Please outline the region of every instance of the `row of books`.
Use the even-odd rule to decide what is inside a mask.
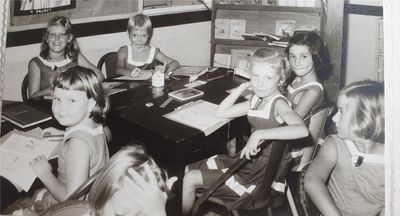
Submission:
[[[296,20],[275,20],[275,30],[273,34],[267,33],[246,33],[246,19],[215,19],[215,39],[225,39],[248,40],[253,40],[276,41],[280,41],[284,37],[292,37],[295,31],[304,31],[302,30],[311,31],[315,31],[315,26],[300,26],[296,25]]]
[[[303,7],[316,7],[317,5],[317,1],[315,0],[216,0],[217,5],[218,4],[224,4],[245,5],[254,5],[275,6],[284,6]]]

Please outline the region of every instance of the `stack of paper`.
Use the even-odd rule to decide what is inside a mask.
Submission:
[[[18,190],[22,189],[28,191],[35,179],[36,175],[30,167],[29,163],[33,161],[34,158],[40,155],[43,155],[48,158],[53,152],[57,146],[57,142],[48,141],[34,138],[17,134],[12,132],[9,136],[7,136],[0,146],[0,175],[7,179],[12,183],[13,183]]]
[[[218,106],[218,105],[202,100],[197,100],[199,101],[192,102],[185,105],[183,107],[163,116],[167,118],[194,128],[196,128],[204,132],[205,135],[207,136],[219,128],[227,123],[231,119],[218,118],[215,116],[215,112]]]

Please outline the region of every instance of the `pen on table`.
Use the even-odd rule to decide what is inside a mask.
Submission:
[[[207,79],[207,81],[211,81],[225,77],[224,75],[221,75],[219,76]]]

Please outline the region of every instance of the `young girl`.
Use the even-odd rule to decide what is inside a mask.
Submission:
[[[89,195],[89,202],[93,211],[93,215],[99,216],[102,215],[139,215],[158,216],[166,216],[165,206],[168,189],[166,181],[166,173],[158,167],[154,160],[146,153],[142,146],[136,145],[124,147],[112,157],[100,174],[93,185]]]
[[[279,140],[297,139],[308,135],[308,131],[302,120],[290,107],[286,99],[281,93],[281,89],[286,88],[285,81],[287,74],[287,60],[279,51],[262,48],[255,51],[250,60],[252,69],[251,80],[249,83],[244,83],[221,102],[216,112],[217,117],[232,118],[247,115],[249,121],[252,126],[251,135],[242,151],[234,157],[223,155],[214,156],[208,159],[191,164],[186,167],[187,171],[184,177],[183,184],[183,194],[182,203],[184,216],[190,213],[195,197],[195,192],[197,188],[203,187],[207,188],[219,177],[223,174],[225,169],[229,167],[232,163],[240,157],[245,157],[252,161],[233,176],[238,186],[247,192],[242,193],[229,185],[226,184],[219,188],[215,195],[222,199],[227,206],[231,206],[234,201],[242,196],[251,195],[252,188],[260,185],[269,156],[272,144],[268,144],[266,148],[262,149],[258,146],[264,141]],[[235,104],[236,100],[240,97],[241,93],[251,86],[254,94],[250,100]],[[288,126],[279,126],[285,122]]]
[[[102,125],[105,119],[105,115],[108,110],[109,104],[108,99],[104,94],[101,83],[94,72],[88,69],[78,66],[68,69],[57,76],[51,86],[53,94],[52,111],[55,118],[61,125],[66,126],[66,130],[62,144],[59,148],[58,156],[58,178],[52,173],[52,169],[46,158],[42,156],[35,158],[31,163],[32,168],[37,176],[42,182],[50,194],[46,192],[42,200],[43,207],[46,208],[57,202],[63,201],[76,189],[92,175],[104,166],[109,157],[108,147]]]
[[[161,64],[163,68],[161,70],[167,73],[176,69],[179,67],[179,63],[175,60],[169,57],[164,54],[157,48],[151,47],[149,43],[153,34],[152,24],[150,19],[148,16],[138,13],[140,14],[136,14],[129,19],[127,29],[129,37],[131,44],[126,46],[121,47],[118,52],[116,71],[116,73],[122,75],[126,75],[135,77],[140,74],[141,69],[145,70],[154,69],[157,65]]]
[[[333,118],[335,124],[337,129],[337,135],[333,135],[327,138],[314,160],[309,167],[305,176],[305,188],[314,203],[324,216],[337,215],[355,216],[362,215],[369,216],[381,215],[385,215],[385,180],[384,147],[385,138],[384,133],[384,88],[383,84],[373,81],[361,81],[349,85],[340,92],[338,100],[338,111]]]
[[[52,79],[60,73],[64,72],[67,68],[78,65],[88,68],[96,72],[96,74],[100,80],[104,79],[102,72],[92,64],[80,53],[74,36],[72,33],[72,25],[70,21],[67,17],[57,16],[48,21],[47,28],[42,40],[40,55],[31,59],[28,68],[28,84],[29,94],[31,98],[39,97],[41,96],[50,94],[50,89],[49,87]]]
[[[287,97],[294,109],[299,115],[303,119],[322,105],[325,99],[322,83],[325,80],[331,75],[331,63],[328,51],[321,37],[315,32],[295,34],[290,40],[287,48],[285,51],[289,61],[292,74],[292,81],[287,89]],[[304,139],[295,145],[291,144],[291,156],[297,160],[296,166],[297,164],[300,169],[305,165],[309,163],[313,150],[313,141],[310,139]],[[310,122],[306,122],[307,126]]]

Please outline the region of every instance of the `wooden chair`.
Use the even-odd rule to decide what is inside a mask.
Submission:
[[[227,215],[239,215],[239,212],[254,212],[267,211],[272,216],[271,205],[271,185],[276,176],[286,145],[282,142],[271,142],[272,147],[270,157],[267,165],[265,169],[264,179],[260,185],[256,187],[250,196],[246,196],[235,201],[235,203],[229,208],[223,205],[222,201],[215,197],[213,197],[213,193],[233,175],[246,165],[250,161],[243,158],[233,163],[225,173],[218,179],[215,182],[212,186],[202,193],[202,194],[195,202],[191,214],[193,216],[200,215],[203,213],[210,211],[218,212],[218,214]],[[206,203],[210,204],[211,201],[211,205],[205,205]],[[212,207],[209,209],[206,207]]]
[[[88,203],[88,201],[78,200],[69,200],[54,205],[39,214],[39,216],[62,216],[83,215],[91,215],[90,212],[91,209]]]
[[[103,66],[105,66],[106,78],[109,79],[114,77],[117,76],[116,71],[117,56],[117,52],[111,52],[104,54],[99,60],[97,66],[97,68],[103,71]]]
[[[321,106],[318,110],[310,115],[310,119],[309,130],[311,136],[314,143],[314,149],[311,157],[311,161],[314,159],[321,144],[323,143],[326,136],[326,124],[333,111],[334,107],[332,103],[328,102]],[[304,186],[304,176],[307,169],[308,165],[304,167],[299,172],[299,176],[296,182],[296,199],[291,192],[290,185],[288,185],[286,192],[287,197],[293,216],[304,215],[311,215],[311,205],[309,205],[310,201],[308,197],[305,193]]]
[[[30,97],[28,86],[28,75],[25,75],[25,76],[22,83],[21,88],[21,92],[22,98],[24,102],[28,101]]]

